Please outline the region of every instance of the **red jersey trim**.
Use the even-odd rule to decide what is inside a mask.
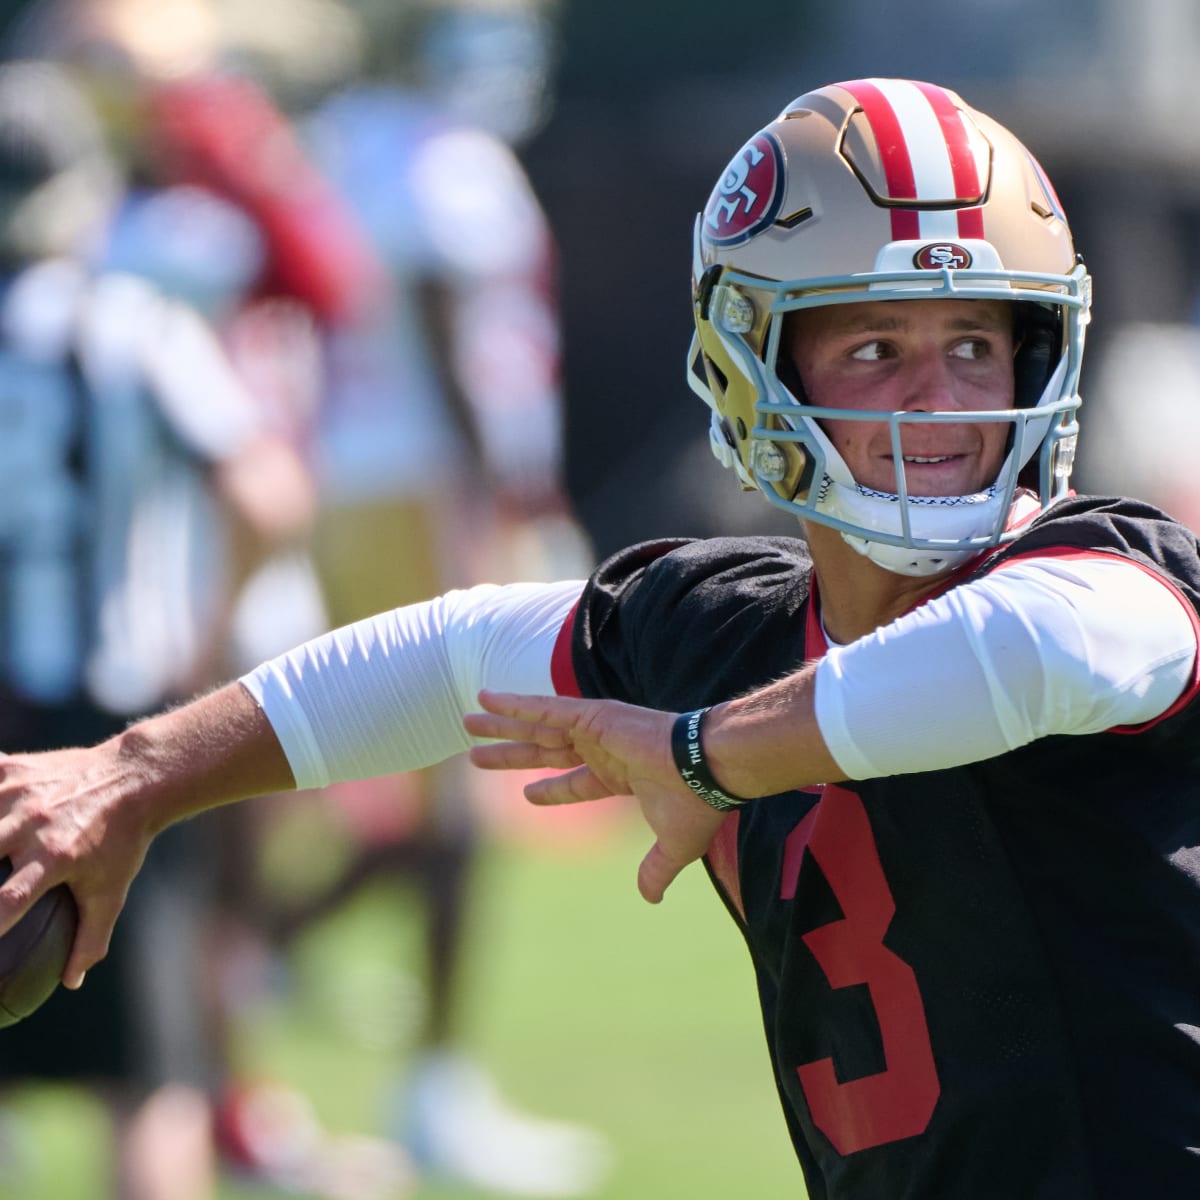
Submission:
[[[1077,559],[1095,558],[1116,560],[1133,566],[1162,583],[1179,601],[1190,621],[1200,647],[1200,616],[1179,587],[1149,566],[1110,551],[1068,547],[1051,547],[1032,550],[1014,555],[995,567],[994,571],[1001,571],[1011,563],[1038,558]],[[1191,680],[1176,701],[1157,717],[1141,724],[1113,727],[1107,732],[1125,734],[1140,733],[1175,715],[1195,699],[1200,692],[1200,652],[1193,660]]]
[[[579,606],[578,601],[572,608],[564,620],[556,639],[551,658],[551,679],[556,695],[580,698],[582,694],[573,667],[571,648],[574,628]]]

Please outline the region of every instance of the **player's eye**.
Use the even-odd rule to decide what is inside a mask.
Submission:
[[[882,340],[876,339],[855,346],[850,353],[850,357],[858,361],[879,361],[892,356],[890,344]]]
[[[951,356],[967,360],[975,361],[987,358],[992,352],[991,345],[987,339],[981,338],[968,338],[955,343],[951,350]]]

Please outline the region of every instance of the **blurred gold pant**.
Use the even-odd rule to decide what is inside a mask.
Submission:
[[[451,524],[441,519],[432,504],[415,499],[326,509],[319,514],[313,541],[314,556],[331,620],[337,627],[393,608],[433,598],[453,584],[447,582],[446,555],[442,527]]]

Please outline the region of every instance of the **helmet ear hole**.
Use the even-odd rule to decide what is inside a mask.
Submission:
[[[706,354],[703,360],[705,368],[717,394],[724,396],[728,389],[728,378],[714,360]]]
[[[1063,349],[1063,334],[1061,313],[1056,308],[1036,303],[1022,303],[1017,305],[1014,317],[1014,340],[1017,347],[1014,359],[1014,403],[1016,408],[1031,408],[1037,406],[1060,360]]]
[[[775,375],[799,404],[807,404],[808,400],[802,379],[788,348],[791,344],[792,318],[797,314],[789,314],[784,319],[780,348],[775,364]]]

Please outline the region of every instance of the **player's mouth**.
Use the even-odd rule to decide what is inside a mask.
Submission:
[[[962,453],[944,453],[942,454],[905,454],[901,460],[905,469],[916,468],[944,468],[967,461],[969,455]],[[887,460],[890,465],[894,465],[896,461],[895,457],[891,455],[886,455]]]
[[[973,491],[976,471],[971,453],[956,453],[928,454],[904,454],[901,460],[908,488],[913,495],[938,495],[957,494]],[[896,461],[894,457],[889,456],[889,467],[894,471]]]

